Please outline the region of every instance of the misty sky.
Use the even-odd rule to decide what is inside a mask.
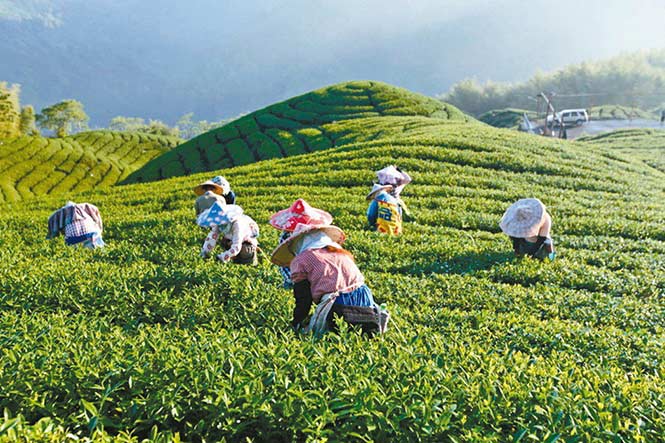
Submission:
[[[282,1],[214,0],[169,1],[155,0],[0,0],[0,16],[15,17],[5,21],[10,37],[0,44],[0,80],[22,83],[23,101],[42,106],[68,97],[81,99],[95,123],[104,125],[111,116],[126,115],[159,118],[172,123],[180,115],[193,110],[200,119],[217,119],[247,112],[294,95],[335,82],[356,79],[381,80],[430,95],[442,93],[461,78],[474,77],[479,80],[516,81],[526,79],[537,70],[551,70],[583,60],[603,58],[636,49],[665,47],[665,0],[556,1],[404,0],[286,0]],[[24,18],[41,14],[58,27],[47,28]],[[13,36],[20,40],[19,48],[9,45]]]

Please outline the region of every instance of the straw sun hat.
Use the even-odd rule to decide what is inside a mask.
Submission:
[[[345,240],[345,233],[338,227],[331,225],[298,224],[295,228],[291,236],[274,250],[271,257],[271,261],[278,266],[289,266],[295,255],[290,248],[294,245],[296,240],[300,239],[304,235],[317,230],[322,231],[327,235],[335,242],[341,245]]]
[[[198,185],[193,189],[195,193],[199,196],[203,195],[206,191],[204,188],[206,186],[210,186],[214,188],[213,192],[219,195],[223,195],[224,193],[223,187],[219,184],[211,180],[208,180]]]
[[[292,232],[298,224],[325,225],[329,225],[333,219],[332,215],[325,211],[312,207],[303,199],[297,199],[289,208],[279,211],[272,216],[269,222],[272,226],[279,230]]]
[[[545,217],[546,209],[543,203],[539,200],[535,198],[521,199],[511,205],[505,212],[499,225],[503,232],[511,237],[524,238],[537,236]]]

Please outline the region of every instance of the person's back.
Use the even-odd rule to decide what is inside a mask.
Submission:
[[[393,235],[400,235],[402,232],[402,212],[398,199],[385,190],[375,193],[367,211],[367,217],[370,228],[377,230],[378,232]]]
[[[61,234],[64,234],[66,244],[71,246],[80,245],[90,249],[100,248],[106,246],[102,238],[103,225],[100,213],[97,207],[89,203],[85,203],[77,204],[73,202],[68,202],[65,206],[54,212],[49,218],[47,239],[53,238]]]

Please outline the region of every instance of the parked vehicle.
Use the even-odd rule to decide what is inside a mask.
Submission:
[[[562,122],[567,125],[573,124],[578,126],[589,121],[588,112],[584,109],[567,109],[556,113],[556,118],[551,115],[548,116],[547,121],[549,124],[554,118],[554,125],[557,126]]]

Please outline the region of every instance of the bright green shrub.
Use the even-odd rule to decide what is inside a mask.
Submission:
[[[8,191],[1,197],[0,201],[16,199],[55,192],[81,191],[100,186],[111,186],[149,161],[179,144],[178,139],[151,135],[121,134],[108,131],[90,131],[63,138],[23,137],[5,140],[0,145],[0,170],[2,174],[0,181]],[[11,187],[20,188],[19,192],[9,191]],[[79,179],[67,177],[72,174]],[[197,170],[204,170],[203,165]]]
[[[311,440],[422,441],[658,441],[665,430],[662,414],[665,391],[662,384],[665,259],[665,239],[662,224],[664,184],[660,173],[600,142],[561,142],[466,123],[424,124],[422,117],[380,117],[325,126],[328,132],[365,140],[309,154],[259,162],[221,171],[230,181],[245,211],[261,225],[261,247],[268,252],[277,244],[278,232],[267,225],[268,216],[300,197],[332,213],[379,303],[386,302],[394,318],[386,335],[370,340],[341,324],[341,332],[318,339],[294,336],[288,329],[293,297],[283,290],[277,269],[265,261],[256,267],[226,266],[197,257],[205,232],[193,225],[193,186],[217,171],[163,181],[158,197],[152,183],[89,191],[79,196],[98,205],[104,217],[107,249],[90,252],[43,240],[46,216],[64,202],[60,196],[45,196],[0,214],[0,408],[7,409],[0,438],[116,438],[120,441],[179,438],[184,441]],[[513,257],[510,241],[496,226],[505,208],[517,197],[538,195],[552,212],[558,258],[551,264]],[[416,217],[398,238],[383,237],[364,229],[367,192],[378,168],[390,162],[400,164],[415,178],[402,195]],[[324,134],[310,127],[297,136],[311,140]],[[266,133],[272,140],[289,141],[283,130]],[[240,139],[233,152],[251,153]]]
[[[250,150],[248,145],[242,140],[234,140],[227,144],[227,148],[230,154],[234,164],[240,164],[238,165],[249,163],[255,160],[254,154]]]
[[[204,153],[220,143],[237,146],[238,139],[261,138],[272,129],[286,129],[292,132],[301,129],[309,129],[320,130],[320,126],[340,121],[373,118],[385,115],[419,117],[427,117],[439,123],[450,120],[464,122],[470,119],[454,107],[404,89],[377,82],[363,81],[342,83],[317,90],[265,108],[240,118],[232,123],[221,127],[188,141],[178,148],[174,154],[182,158],[199,157],[207,157],[208,161],[199,161],[207,168],[212,169],[240,165],[237,153],[232,155],[233,160],[214,155],[210,156]],[[164,168],[147,166],[130,175],[125,182],[130,183],[171,177],[162,175]],[[295,150],[278,151],[269,142],[266,153],[251,156],[245,155],[243,161],[251,162],[261,159],[304,152]],[[332,142],[319,137],[313,144],[312,150],[325,149],[334,146]],[[172,157],[167,155],[153,161],[158,164],[172,161]],[[214,161],[209,159],[215,157]]]
[[[266,113],[264,114],[257,115],[256,120],[259,124],[267,128],[290,129],[296,129],[301,127],[302,125],[298,122],[293,121],[278,117],[273,114]]]

